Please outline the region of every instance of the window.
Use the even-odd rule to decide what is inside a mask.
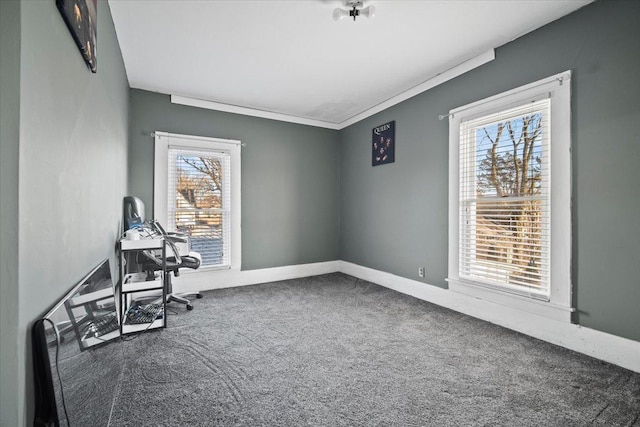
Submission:
[[[167,231],[175,231],[187,234],[191,237],[192,249],[202,255],[202,268],[239,268],[240,224],[240,182],[240,142],[234,141],[156,132],[154,187],[154,215],[161,223],[166,224]]]
[[[450,111],[450,208],[449,283],[452,290],[555,318],[569,321],[571,309],[570,251],[570,72],[566,72],[488,99]]]

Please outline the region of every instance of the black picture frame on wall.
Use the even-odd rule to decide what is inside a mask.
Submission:
[[[97,70],[97,0],[56,0],[56,5],[60,12],[89,69],[95,74]]]
[[[373,128],[372,133],[372,166],[376,166],[389,163],[393,163],[395,160],[395,121],[392,121]]]

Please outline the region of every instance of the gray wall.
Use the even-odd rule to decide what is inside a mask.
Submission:
[[[141,197],[150,217],[153,206],[153,172],[154,140],[149,134],[155,130],[184,134],[241,140],[246,145],[242,151],[242,269],[246,270],[334,260],[338,258],[339,238],[339,149],[336,131],[172,104],[169,96],[138,90],[131,90],[130,141],[130,193]]]
[[[135,90],[130,93],[107,2],[99,2],[98,75],[89,73],[53,2],[0,2],[0,105],[1,177],[0,236],[1,322],[0,425],[30,425],[33,410],[28,331],[32,322],[101,259],[112,256],[120,225],[121,199],[126,194],[137,194],[152,208],[153,142],[148,133],[157,130],[243,140],[247,145],[243,150],[243,270],[342,259],[417,280],[417,267],[427,267],[425,282],[445,288],[447,249],[448,128],[446,122],[436,118],[447,110],[567,69],[574,71],[573,88],[573,275],[580,324],[639,341],[640,226],[635,214],[640,206],[639,174],[640,90],[636,77],[640,74],[640,2],[598,2],[498,49],[495,61],[339,132],[170,104],[168,96]],[[396,119],[397,139],[396,164],[370,167],[369,141],[372,127]]]
[[[494,61],[341,131],[341,259],[417,280],[418,266],[426,266],[426,283],[446,288],[447,265],[448,189],[448,122],[437,118],[451,109],[569,69],[573,71],[572,94],[573,261],[572,271],[578,322],[584,326],[640,341],[640,285],[640,223],[636,217],[640,206],[640,143],[640,83],[640,2],[599,1],[497,49]],[[391,120],[396,120],[396,160],[394,164],[371,167],[369,146],[372,128]]]
[[[18,426],[19,409],[17,396],[15,391],[18,387],[18,375],[16,367],[18,362],[18,352],[16,344],[18,327],[18,171],[20,104],[20,1],[0,1],[0,196],[0,366],[0,426]]]
[[[12,302],[18,306],[18,326],[10,338],[17,352],[17,362],[8,368],[16,372],[18,385],[7,391],[2,384],[3,412],[7,393],[18,412],[16,425],[32,424],[33,399],[29,334],[31,324],[92,268],[105,258],[114,259],[115,241],[119,234],[122,198],[126,193],[129,86],[107,1],[98,1],[98,74],[92,74],[87,68],[53,1],[22,1],[21,5],[20,98],[20,126],[18,172],[19,189],[18,202],[18,299]]]

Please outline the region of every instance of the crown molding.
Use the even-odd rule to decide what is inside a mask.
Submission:
[[[495,59],[495,52],[493,48],[491,50],[464,62],[453,67],[403,92],[344,121],[339,124],[340,129],[347,127],[375,114],[400,103],[410,98],[448,81]]]
[[[339,123],[329,122],[263,110],[204,100],[176,95],[171,95],[171,103],[250,116],[324,128],[335,130],[340,130],[402,102],[406,100],[476,68],[495,59],[495,51],[492,49],[484,53],[455,66],[399,94]]]
[[[250,108],[193,98],[175,95],[171,95],[171,103],[176,104],[201,108],[250,116],[255,117],[300,124],[331,129],[336,130],[340,130],[340,125],[335,123],[306,118],[263,110]]]

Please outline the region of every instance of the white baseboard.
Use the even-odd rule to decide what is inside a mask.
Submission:
[[[252,285],[257,284],[312,276],[333,273],[338,271],[338,261],[323,262],[277,267],[242,271],[238,270],[201,270],[190,272],[185,272],[176,278],[172,278],[173,287],[175,292],[192,292]]]
[[[431,285],[344,261],[339,261],[338,268],[343,273],[378,284],[405,294],[514,330],[525,334],[640,373],[640,342],[620,337],[577,325],[547,318],[514,309]]]
[[[339,272],[359,278],[476,318],[490,322],[625,368],[640,373],[640,342],[631,340],[577,325],[543,317],[424,283],[344,261],[330,261],[325,262],[241,271],[229,270],[186,272],[177,278],[173,278],[174,290],[180,292],[201,291],[257,284]]]

